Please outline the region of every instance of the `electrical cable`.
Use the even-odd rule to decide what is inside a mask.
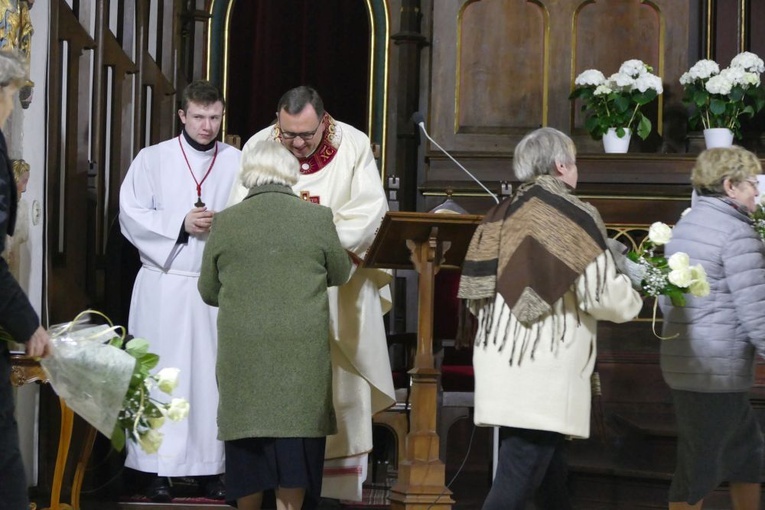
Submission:
[[[472,448],[472,445],[476,429],[475,422],[473,424],[469,441],[467,451],[457,471],[441,493],[437,496],[435,500],[428,506],[426,510],[429,510],[443,497],[453,484],[461,473],[466,463]]]

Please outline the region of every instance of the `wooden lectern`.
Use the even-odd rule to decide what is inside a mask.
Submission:
[[[441,267],[460,267],[475,229],[484,217],[477,215],[462,215],[442,213],[387,212],[373,243],[366,255],[364,266],[372,268],[415,269],[419,275],[418,292],[418,325],[417,348],[413,369],[409,373],[412,377],[410,427],[396,485],[390,490],[391,509],[423,510],[430,509],[452,509],[451,491],[445,486],[445,467],[439,456],[439,438],[436,432],[438,370],[435,369],[432,349],[434,278]]]

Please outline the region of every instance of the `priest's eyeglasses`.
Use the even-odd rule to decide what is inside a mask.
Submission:
[[[296,133],[282,130],[281,125],[279,125],[280,130],[282,138],[287,140],[291,140],[300,137],[304,141],[310,141],[316,134],[322,124],[322,120],[320,120],[317,128],[310,132],[306,132]]]

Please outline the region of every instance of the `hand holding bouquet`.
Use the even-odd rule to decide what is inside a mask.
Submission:
[[[621,272],[629,277],[635,289],[645,296],[654,297],[652,331],[657,338],[668,339],[658,335],[655,328],[658,300],[658,296],[666,294],[675,306],[685,306],[687,293],[697,297],[703,297],[709,294],[710,290],[705,271],[700,264],[691,266],[689,256],[683,252],[677,252],[667,259],[663,253],[663,247],[672,238],[672,229],[664,223],[655,222],[650,227],[647,235],[635,249],[623,254],[628,249],[615,239],[608,239],[607,243]]]
[[[663,253],[659,253],[658,248],[668,243],[672,235],[672,230],[668,225],[657,221],[651,225],[647,236],[636,249],[626,254],[629,259],[643,267],[645,271],[641,283],[642,291],[645,295],[655,297],[662,295],[667,295],[675,306],[685,306],[685,294],[689,293],[694,296],[699,297],[707,296],[710,290],[705,271],[699,263],[691,267],[689,256],[683,252],[677,252],[668,259],[664,257]]]
[[[69,323],[50,327],[53,351],[50,357],[40,360],[52,387],[68,406],[109,439],[117,450],[124,448],[126,438],[136,441],[147,453],[157,452],[163,436],[158,430],[166,417],[172,420],[182,420],[188,415],[189,405],[184,399],[173,398],[169,403],[162,403],[150,397],[150,390],[155,386],[169,395],[177,384],[178,369],[166,368],[155,374],[149,373],[159,362],[159,357],[149,351],[147,340],[136,338],[130,340],[122,351],[125,335],[120,326],[90,324],[85,320],[88,314],[103,315],[93,311],[85,311]]]

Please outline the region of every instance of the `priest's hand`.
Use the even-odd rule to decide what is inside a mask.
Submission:
[[[187,214],[184,220],[184,228],[187,233],[191,235],[200,235],[209,232],[214,214],[214,212],[204,207],[195,207]]]

